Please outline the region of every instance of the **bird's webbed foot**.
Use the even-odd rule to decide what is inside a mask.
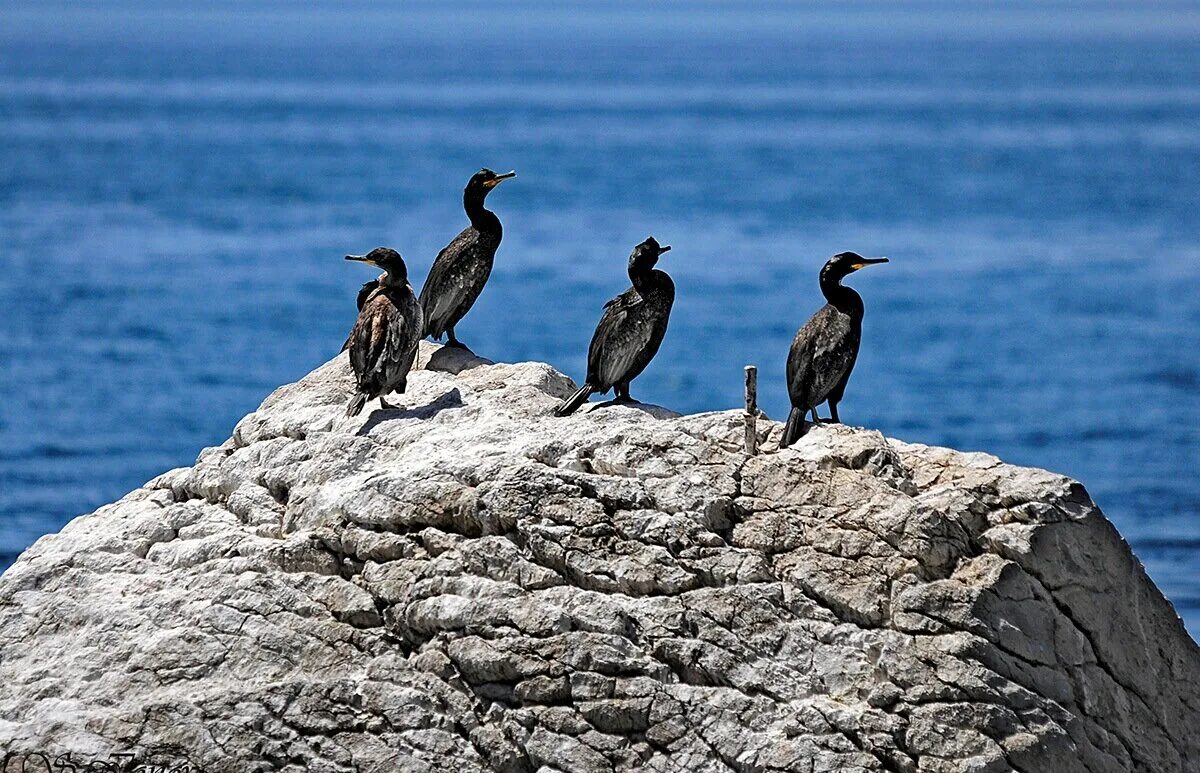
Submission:
[[[613,402],[620,405],[633,404],[640,402],[630,396],[628,384],[622,386],[617,386],[615,390],[615,396]]]
[[[392,404],[387,401],[382,395],[379,399],[382,409],[387,410],[400,410],[401,406]]]
[[[470,352],[471,350],[467,346],[457,339],[453,328],[449,328],[446,332],[447,338],[446,347],[457,348]]]

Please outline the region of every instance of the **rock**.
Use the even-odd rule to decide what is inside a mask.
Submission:
[[[792,449],[775,452],[780,424],[763,422],[764,453],[748,459],[742,452],[739,411],[683,416],[653,406],[598,406],[562,420],[549,412],[575,385],[543,363],[495,364],[425,343],[401,409],[342,416],[351,382],[344,355],[275,393],[239,424],[228,442],[33,545],[0,580],[0,750],[95,760],[118,754],[206,771],[681,771],[1200,771],[1200,651],[1119,535],[1076,482],[1046,472],[1009,466],[989,456],[907,444],[843,425],[814,428]]]

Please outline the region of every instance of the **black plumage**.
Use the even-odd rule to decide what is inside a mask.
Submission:
[[[484,201],[488,193],[502,181],[515,176],[515,172],[499,175],[486,168],[471,177],[464,191],[464,207],[471,224],[456,236],[437,256],[421,291],[420,301],[424,315],[424,334],[439,340],[443,334],[448,334],[448,346],[463,346],[455,336],[454,327],[466,314],[480,295],[491,273],[494,257],[502,238],[502,226],[495,214],[484,207]]]
[[[642,372],[656,354],[665,335],[675,295],[675,287],[668,274],[654,268],[660,256],[671,249],[650,237],[636,247],[629,258],[628,271],[632,287],[606,303],[589,348],[587,374],[584,385],[554,411],[556,415],[565,416],[574,412],[594,393],[603,394],[615,387],[617,403],[635,402],[629,393],[630,382]]]
[[[859,351],[864,310],[863,301],[856,291],[840,283],[844,277],[868,265],[887,262],[886,258],[866,259],[850,251],[833,256],[823,267],[820,274],[820,288],[828,302],[801,327],[793,340],[787,362],[787,382],[792,406],[780,446],[788,447],[806,432],[805,416],[811,410],[814,422],[820,420],[815,407],[828,401],[833,422],[839,422],[837,407],[843,395]]]
[[[408,375],[415,360],[423,329],[423,315],[416,296],[408,280],[406,265],[398,252],[380,246],[364,256],[347,255],[345,259],[369,263],[385,270],[369,292],[360,292],[360,311],[347,342],[350,363],[356,379],[356,392],[347,405],[346,416],[358,415],[367,401],[378,397],[383,408],[392,408],[384,399],[389,392],[403,393],[406,389]]]

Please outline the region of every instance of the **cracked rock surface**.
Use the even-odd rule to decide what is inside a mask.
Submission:
[[[744,455],[740,411],[683,416],[651,406],[603,406],[561,420],[548,414],[574,384],[544,363],[494,364],[425,343],[400,409],[342,416],[351,381],[344,355],[270,396],[221,446],[34,544],[0,580],[0,751],[72,752],[78,757],[155,752],[205,771],[1100,771],[1200,771],[1200,651],[1128,547],[1077,482],[1044,471],[1010,466],[991,456],[902,443],[859,428],[819,426],[791,449],[775,453],[780,424],[760,421],[765,454]]]

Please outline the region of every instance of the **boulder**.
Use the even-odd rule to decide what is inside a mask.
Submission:
[[[238,424],[229,441],[34,544],[0,579],[0,753],[26,760],[114,760],[204,771],[996,771],[1200,771],[1200,651],[1127,545],[1079,484],[1054,473],[1006,465],[995,457],[898,442],[873,431],[827,424],[813,429],[791,449],[776,450],[781,424],[761,421],[761,454],[746,456],[740,410],[682,416],[655,406],[595,404],[568,419],[551,416],[551,408],[575,388],[568,378],[542,363],[494,364],[458,350],[422,344],[421,363],[394,411],[371,402],[359,417],[343,416],[352,381],[344,354],[274,394]]]

